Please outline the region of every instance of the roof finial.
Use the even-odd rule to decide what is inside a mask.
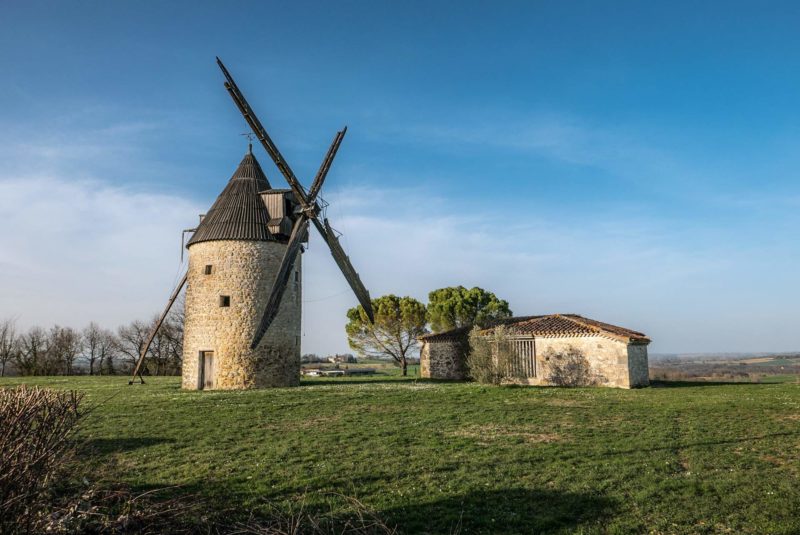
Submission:
[[[251,132],[247,132],[247,133],[240,134],[247,137],[249,141],[248,146],[249,154],[252,155],[252,144],[253,138],[256,136]]]

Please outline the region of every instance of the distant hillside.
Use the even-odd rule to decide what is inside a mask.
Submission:
[[[706,353],[650,353],[649,357],[651,361],[670,360],[741,360],[764,357],[800,358],[800,352],[735,352],[731,353],[717,352],[710,352]]]

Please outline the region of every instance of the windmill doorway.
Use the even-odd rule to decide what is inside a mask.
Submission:
[[[214,351],[201,351],[199,355],[198,364],[199,369],[198,378],[198,387],[200,390],[209,389],[214,389],[215,385],[215,366]]]

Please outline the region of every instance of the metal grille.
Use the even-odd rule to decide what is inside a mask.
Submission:
[[[521,339],[512,341],[516,358],[513,364],[514,368],[514,375],[526,377],[536,377],[537,373],[536,367],[535,348],[535,343],[533,339]]]

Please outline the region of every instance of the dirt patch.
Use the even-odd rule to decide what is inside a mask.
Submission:
[[[764,455],[760,458],[766,462],[778,467],[782,467],[787,464],[787,460],[782,458],[771,455]]]
[[[482,445],[488,445],[502,438],[516,438],[521,439],[528,443],[542,443],[561,442],[565,441],[565,437],[557,433],[548,433],[536,432],[522,428],[508,426],[490,425],[483,425],[481,426],[472,426],[466,427],[452,433],[451,436],[465,437],[475,439]]]

